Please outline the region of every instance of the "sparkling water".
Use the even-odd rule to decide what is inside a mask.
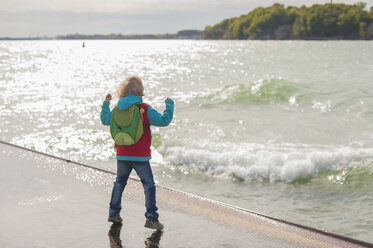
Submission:
[[[152,164],[157,183],[287,220],[367,241],[373,241],[373,41],[194,41],[172,40],[128,40],[124,41],[85,41],[86,47],[82,49],[82,41],[0,41],[0,128],[1,140],[113,171],[116,167],[114,150],[108,127],[101,124],[99,117],[102,103],[107,92],[114,94],[119,83],[129,75],[136,74],[143,78],[145,89],[144,101],[160,111],[164,111],[164,98],[169,97],[175,100],[175,110],[173,122],[166,128],[153,127]],[[117,102],[114,98],[111,107]]]

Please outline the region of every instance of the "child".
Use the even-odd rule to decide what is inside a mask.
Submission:
[[[163,229],[163,225],[158,220],[159,216],[157,212],[156,201],[156,190],[152,172],[149,161],[151,158],[151,133],[150,126],[168,126],[173,117],[174,103],[170,98],[165,99],[166,108],[162,114],[159,113],[150,106],[142,102],[142,98],[144,95],[144,89],[142,81],[138,76],[129,76],[119,86],[117,90],[117,95],[119,99],[117,106],[120,111],[128,109],[134,104],[138,107],[141,118],[143,129],[143,133],[140,139],[135,144],[129,145],[115,145],[117,153],[117,175],[112,192],[110,204],[108,221],[122,223],[122,218],[120,217],[121,205],[121,197],[132,169],[134,169],[140,178],[144,188],[146,212],[145,213],[146,220],[145,227],[156,229]],[[105,125],[109,125],[113,114],[109,107],[112,98],[110,94],[107,95],[101,109],[101,122]]]

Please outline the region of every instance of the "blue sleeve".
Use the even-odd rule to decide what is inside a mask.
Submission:
[[[148,114],[148,119],[151,125],[157,126],[161,127],[168,126],[172,120],[173,116],[174,108],[174,103],[171,99],[167,99],[166,101],[165,99],[166,108],[163,113],[164,114],[161,114],[155,110],[150,106],[148,107],[147,116]]]
[[[102,109],[100,114],[101,122],[104,125],[110,125],[111,115],[112,117],[112,111],[111,113],[109,106],[110,108],[110,102],[108,101],[104,101],[102,105]]]

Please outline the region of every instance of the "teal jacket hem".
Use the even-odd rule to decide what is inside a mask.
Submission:
[[[127,156],[116,156],[117,161],[118,160],[133,161],[149,161],[151,158],[151,156],[147,157],[143,157]]]

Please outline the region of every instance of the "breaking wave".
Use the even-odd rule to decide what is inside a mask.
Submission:
[[[301,88],[295,84],[281,79],[273,79],[269,80],[260,80],[252,83],[246,84],[239,84],[229,85],[219,89],[214,90],[211,94],[207,95],[205,98],[215,103],[224,103],[228,104],[243,103],[269,103],[284,102],[295,103],[297,95],[301,92]]]
[[[209,175],[249,181],[253,180],[274,182],[279,181],[289,182],[304,181],[317,177],[320,173],[337,172],[347,169],[373,165],[373,148],[339,147],[330,147],[326,146],[316,147],[311,147],[307,145],[286,144],[276,145],[242,144],[216,145],[214,149],[198,148],[189,148],[182,146],[161,146],[160,151],[164,157],[164,161],[176,165],[185,166],[193,170],[208,174]]]

